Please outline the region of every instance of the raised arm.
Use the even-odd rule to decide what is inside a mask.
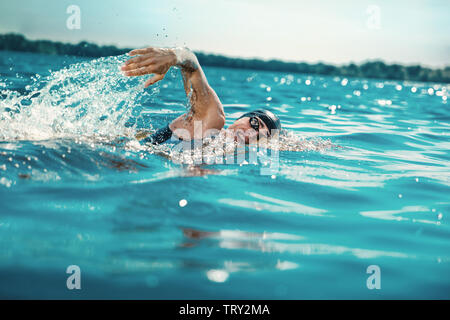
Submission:
[[[202,125],[202,132],[204,133],[209,129],[222,129],[225,122],[225,116],[222,105],[215,91],[211,88],[201,67],[194,53],[186,48],[177,48],[171,49],[151,48],[133,50],[129,54],[136,57],[130,59],[122,66],[122,70],[126,76],[138,76],[152,74],[154,75],[144,84],[147,87],[163,79],[168,70],[173,66],[177,66],[181,68],[186,95],[190,98],[191,107],[187,113],[174,120],[170,125],[170,130],[184,129],[188,131],[192,138],[194,135],[194,121],[201,121]]]

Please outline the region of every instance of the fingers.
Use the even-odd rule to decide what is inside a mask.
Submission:
[[[151,55],[148,55],[154,51],[154,49],[150,47],[150,48],[132,50],[129,54],[130,56],[139,55],[138,57],[132,58],[127,61],[122,65],[121,70],[124,71],[134,71],[139,68],[147,67],[154,62]]]
[[[131,59],[124,64],[121,68],[122,71],[129,71],[140,68],[145,67],[149,67],[153,62],[154,64],[154,59],[143,56],[137,58]]]
[[[150,53],[154,50],[152,47],[147,47],[149,48],[140,49],[136,49],[129,52],[128,55],[132,56],[137,55],[141,55],[145,54]]]
[[[127,65],[139,63],[146,60],[148,58],[145,56],[137,56],[139,57],[132,58],[128,60],[124,63],[124,66],[128,66]]]
[[[147,80],[145,84],[145,88],[150,87],[148,86],[152,85],[161,80],[164,78],[164,74],[157,74],[155,75],[148,80]]]
[[[154,70],[151,68],[153,67],[144,67],[140,68],[126,71],[124,73],[125,76],[139,76],[154,73]]]
[[[135,63],[139,63],[143,61],[148,60],[151,55],[147,54],[139,56],[138,57],[132,58],[126,61],[124,64],[127,65]]]
[[[156,70],[152,64],[154,64],[154,58],[152,54],[155,52],[155,49],[151,47],[147,48],[141,49],[136,49],[129,52],[128,55],[133,56],[140,55],[137,57],[132,58],[125,62],[121,68],[125,76],[140,76],[148,74],[154,74]],[[156,83],[164,78],[164,74],[156,74],[148,80],[147,80],[145,84],[145,88]]]

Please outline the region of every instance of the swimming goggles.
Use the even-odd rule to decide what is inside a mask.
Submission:
[[[249,118],[249,122],[252,129],[254,129],[259,135],[260,124],[259,119],[257,117],[253,116]]]

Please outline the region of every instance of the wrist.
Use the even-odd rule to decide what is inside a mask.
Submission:
[[[175,65],[180,66],[184,65],[183,64],[187,59],[187,55],[186,51],[188,51],[188,49],[184,47],[176,47],[171,49],[174,55],[175,59]]]
[[[195,55],[192,51],[185,47],[177,47],[172,49],[173,54],[174,53],[176,60],[175,65],[187,70],[192,71],[198,69],[198,63],[197,59]]]
[[[174,66],[179,66],[180,62],[178,57],[179,55],[177,51],[178,48],[170,48],[169,51],[171,54],[171,65]]]

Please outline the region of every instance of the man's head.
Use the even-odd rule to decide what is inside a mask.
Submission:
[[[257,135],[257,137],[269,137],[277,131],[281,130],[281,123],[278,117],[270,111],[263,109],[259,109],[246,113],[236,120],[229,128],[237,131],[242,130],[245,139],[245,143],[249,143],[249,139],[253,136]]]

